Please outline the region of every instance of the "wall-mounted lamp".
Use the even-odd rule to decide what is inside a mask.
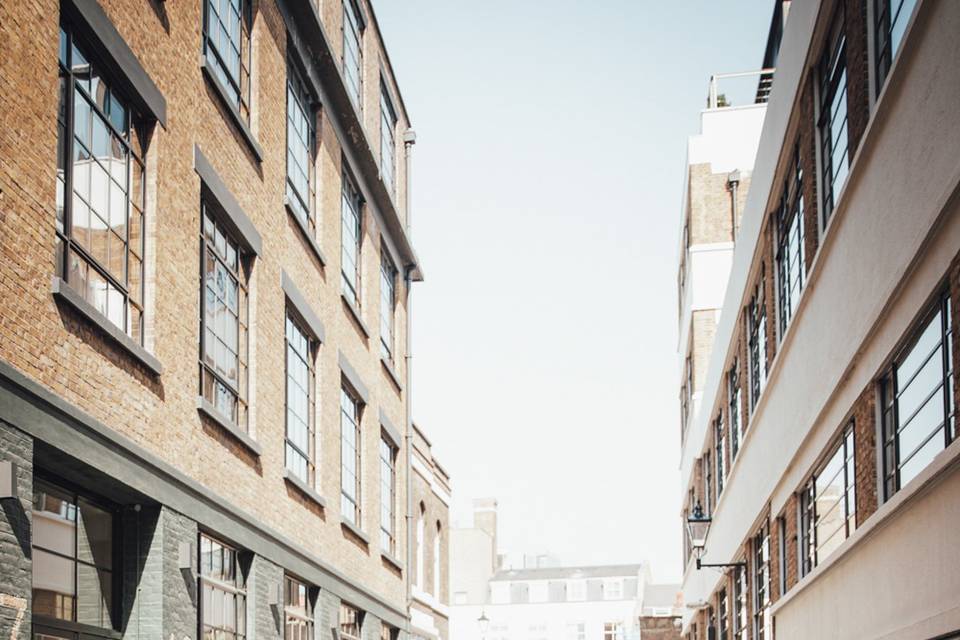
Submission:
[[[705,515],[699,500],[695,506],[692,514],[687,520],[687,529],[691,544],[696,555],[696,569],[699,570],[703,567],[714,568],[718,568],[737,567],[741,568],[746,567],[746,562],[722,563],[701,563],[702,556],[705,552],[705,544],[712,520],[710,517]]]
[[[14,499],[18,498],[17,480],[17,464],[11,461],[2,461],[0,464],[0,499]]]
[[[271,607],[276,608],[281,608],[284,604],[283,586],[281,584],[277,584],[270,589],[268,597],[268,602]]]
[[[184,541],[179,544],[178,551],[178,568],[182,570],[188,570],[192,569],[193,563],[193,545],[188,541]]]

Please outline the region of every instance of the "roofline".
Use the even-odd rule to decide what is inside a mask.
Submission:
[[[391,61],[383,34],[373,8],[373,4],[371,0],[364,0],[369,10],[371,21],[375,28],[379,38],[383,54],[384,62],[391,76],[396,92],[397,101],[401,109],[408,128],[413,128],[402,94],[398,80]]]

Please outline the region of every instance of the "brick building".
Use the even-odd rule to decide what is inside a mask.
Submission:
[[[960,638],[960,558],[947,533],[960,527],[960,445],[957,436],[957,308],[960,305],[960,4],[930,0],[811,0],[809,3],[776,1],[755,106],[722,104],[714,99],[702,116],[704,134],[719,142],[706,153],[691,140],[680,264],[682,482],[684,520],[699,511],[710,526],[703,548],[695,548],[685,531],[683,637],[693,639]],[[729,134],[740,126],[737,113],[753,110],[763,119],[757,138]],[[700,271],[707,245],[723,238],[726,259]],[[742,167],[729,167],[729,157],[752,148],[748,191]],[[739,200],[733,200],[733,169],[740,168]]]
[[[369,0],[307,0],[33,0],[0,3],[0,481],[12,481],[0,519],[0,634],[14,638],[206,638],[224,640],[335,637],[366,640],[405,637],[411,630],[413,463],[420,436],[409,425],[408,319],[411,283],[422,276],[409,236],[408,181],[413,132]],[[440,509],[431,503],[432,517],[446,523]]]

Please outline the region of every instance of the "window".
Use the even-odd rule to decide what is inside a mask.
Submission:
[[[895,359],[880,385],[882,411],[885,494],[887,499],[921,472],[956,436],[955,407],[953,395],[954,375],[952,370],[953,334],[951,323],[951,301],[945,291],[939,297],[908,346]]]
[[[396,544],[394,531],[395,513],[394,515],[396,488],[396,460],[397,450],[390,440],[382,436],[380,442],[380,470],[381,492],[380,500],[381,514],[380,522],[381,538],[381,548],[388,553],[394,553]]]
[[[396,288],[397,270],[387,253],[387,247],[383,245],[381,251],[380,314],[380,331],[381,353],[383,357],[389,361],[394,362]]]
[[[586,640],[585,626],[586,626],[584,622],[575,622],[566,624],[566,640]]]
[[[286,320],[285,340],[286,344],[286,468],[298,478],[310,486],[314,484],[315,456],[315,375],[314,370],[315,344],[288,313]]]
[[[787,593],[787,547],[788,540],[786,532],[786,519],[783,515],[777,518],[778,542],[778,564],[779,586],[779,594],[781,597]]]
[[[144,208],[145,204],[144,161],[147,133],[144,125],[123,96],[119,95],[96,61],[91,59],[68,25],[62,25],[60,31],[59,61],[60,89],[58,120],[57,199],[57,271],[67,284],[111,323],[139,344],[143,344],[143,304]]]
[[[804,249],[805,238],[804,232],[803,174],[798,148],[794,150],[793,168],[784,186],[777,215],[777,242],[776,255],[779,310],[779,336],[781,340],[794,314],[804,283],[805,266]]]
[[[709,516],[712,512],[713,481],[712,480],[712,464],[710,452],[704,452],[702,459],[702,465],[704,481],[704,495],[703,506],[705,515]]]
[[[285,631],[284,640],[314,640],[314,620],[313,603],[307,585],[294,578],[287,576],[285,580],[285,600],[284,604],[285,624]]]
[[[717,603],[717,609],[718,613],[717,617],[718,623],[717,640],[728,640],[730,631],[730,626],[727,593],[726,589],[721,589],[718,594]]]
[[[770,554],[769,523],[765,521],[753,539],[754,599],[753,615],[754,619],[754,640],[769,640],[772,636],[769,609],[771,604],[770,583]]]
[[[916,0],[875,0],[874,13],[876,17],[875,29],[877,94],[881,91],[893,61],[900,48],[905,31],[916,4]]]
[[[433,549],[433,594],[438,600],[441,596],[441,541],[442,529],[440,523],[437,521]]]
[[[343,0],[344,13],[343,18],[343,52],[342,65],[348,93],[358,112],[362,111],[363,62],[362,43],[364,24],[360,10],[353,0]]]
[[[834,208],[836,195],[845,182],[848,171],[848,137],[846,56],[845,45],[845,20],[841,3],[834,18],[830,34],[819,64],[819,114],[818,129],[820,138],[821,162],[821,185],[823,193],[823,226],[825,227]]]
[[[203,640],[241,640],[246,637],[246,600],[245,577],[241,569],[237,550],[205,534],[200,534],[200,576],[199,580],[202,593],[201,604],[201,631]]]
[[[820,469],[810,480],[800,495],[801,524],[801,569],[804,576],[839,546],[856,529],[854,431],[852,422],[844,431],[836,448]]]
[[[341,395],[341,518],[355,525],[360,527],[361,511],[360,499],[361,493],[361,433],[360,429],[361,415],[361,402],[348,388],[342,387]]]
[[[46,625],[57,627],[59,621],[84,624],[103,629],[116,629],[116,604],[119,593],[114,569],[118,551],[115,545],[115,510],[48,482],[34,478],[32,519],[33,613]]]
[[[424,587],[424,576],[425,572],[424,568],[425,560],[424,546],[425,528],[425,506],[422,501],[419,506],[415,545],[417,570],[416,575],[416,586],[423,590]]]
[[[742,425],[742,420],[740,411],[741,405],[741,390],[739,380],[739,363],[735,360],[727,375],[728,381],[728,398],[730,422],[731,448],[731,462],[735,459],[738,453],[743,434]]]
[[[752,406],[756,406],[765,386],[768,372],[767,347],[767,316],[765,302],[765,278],[761,276],[760,283],[756,286],[748,307],[748,329],[749,335],[748,344],[750,363],[750,389]],[[761,262],[761,274],[765,266]]]
[[[607,580],[603,582],[604,594],[604,598],[608,600],[618,600],[622,598],[623,592],[621,580]]]
[[[204,0],[204,28],[203,51],[207,63],[227,94],[231,102],[245,122],[250,122],[250,83],[251,51],[250,28],[252,20],[250,0]]]
[[[248,270],[238,244],[231,238],[204,201],[202,206],[201,253],[201,361],[200,365],[201,395],[229,420],[245,431],[247,426],[246,396],[247,388],[247,331],[248,323],[247,292]]]
[[[287,148],[286,171],[286,200],[293,213],[309,228],[315,228],[313,209],[315,189],[314,160],[316,115],[312,104],[313,102],[305,84],[292,63],[288,63],[286,137]]]
[[[586,583],[582,580],[573,580],[568,582],[568,601],[584,601],[586,598]]]
[[[715,460],[717,471],[716,477],[717,495],[718,501],[724,487],[725,473],[725,432],[722,413],[719,413],[714,422],[715,450]]]
[[[395,151],[396,147],[395,134],[397,118],[385,83],[381,82],[381,99],[380,103],[381,119],[380,134],[381,140],[380,169],[381,177],[386,188],[391,197],[395,199],[396,191],[396,162]]]
[[[340,637],[346,640],[360,640],[363,617],[363,612],[343,602],[340,607],[339,624]]]
[[[684,382],[681,391],[681,409],[682,429],[684,434],[690,419],[690,412],[692,405],[692,395],[693,391],[692,382],[692,361],[689,355],[685,358],[684,373]]]
[[[622,622],[609,622],[604,624],[604,631],[603,640],[624,640],[624,626]]]
[[[734,577],[734,589],[733,596],[734,604],[733,637],[737,640],[746,640],[748,631],[747,596],[747,569],[744,567],[736,567]]]
[[[389,626],[385,623],[381,621],[381,627],[380,640],[394,640],[398,637],[397,630]]]
[[[361,228],[361,210],[362,202],[352,180],[344,173],[342,181],[341,234],[341,266],[343,286],[343,293],[354,306],[360,307],[360,276]]]

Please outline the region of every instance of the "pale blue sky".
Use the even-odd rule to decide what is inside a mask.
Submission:
[[[656,2],[617,0],[373,0],[418,141],[414,153],[413,238],[427,277],[414,291],[414,416],[434,441],[435,453],[454,478],[454,516],[463,520],[473,497],[493,496],[499,499],[501,547],[514,551],[550,551],[567,563],[651,562],[655,579],[680,580],[679,451],[675,273],[686,136],[696,132],[711,73],[759,69],[772,10],[770,0]]]

